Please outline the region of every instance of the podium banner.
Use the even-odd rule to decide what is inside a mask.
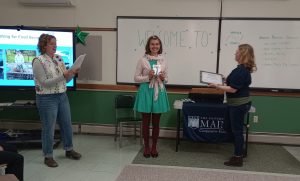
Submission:
[[[209,142],[225,142],[232,141],[232,135],[230,127],[230,123],[228,113],[228,107],[226,104],[218,103],[204,103],[183,103],[182,109],[184,118],[183,125],[183,133],[184,137],[194,141]]]

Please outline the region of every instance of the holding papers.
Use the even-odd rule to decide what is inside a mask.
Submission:
[[[76,59],[74,63],[70,69],[71,70],[76,70],[80,69],[83,61],[84,61],[86,54],[82,54],[84,55],[81,55]]]
[[[211,83],[218,84],[222,85],[223,83],[222,75],[220,74],[209,72],[204,71],[200,71],[200,82],[203,83],[209,84]]]

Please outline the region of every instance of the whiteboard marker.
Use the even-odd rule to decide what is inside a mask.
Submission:
[[[272,92],[280,92],[278,90],[274,89],[272,90],[270,91]]]

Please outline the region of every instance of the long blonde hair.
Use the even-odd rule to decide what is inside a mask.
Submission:
[[[238,48],[240,55],[240,63],[244,65],[245,67],[249,69],[251,73],[257,70],[256,63],[255,64],[255,59],[254,50],[252,46],[248,44],[242,44],[238,46]]]

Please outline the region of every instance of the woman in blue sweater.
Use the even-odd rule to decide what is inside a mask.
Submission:
[[[226,85],[210,84],[210,86],[225,91],[227,95],[227,101],[229,108],[229,116],[231,123],[231,128],[233,133],[234,139],[234,154],[228,161],[224,162],[225,165],[230,166],[243,166],[243,147],[244,143],[243,130],[243,126],[244,118],[246,114],[249,110],[251,105],[250,96],[250,89],[249,87],[251,83],[251,73],[256,70],[254,51],[252,47],[248,44],[241,44],[236,51],[235,55],[235,59],[238,64],[236,68],[230,73],[226,80]]]

